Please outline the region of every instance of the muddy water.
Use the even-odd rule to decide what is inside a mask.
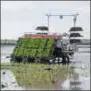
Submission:
[[[74,58],[70,60],[73,62],[73,66],[74,70],[72,75],[71,77],[67,76],[69,77],[65,80],[58,80],[55,85],[55,88],[53,89],[60,90],[75,90],[73,89],[78,90],[90,90],[90,54],[89,52],[83,53],[85,52],[77,53],[79,52],[75,53]],[[1,85],[3,84],[5,86],[0,86],[3,87],[0,89],[5,90],[23,90],[25,89],[19,86],[18,85],[16,80],[13,75],[13,73],[9,70],[1,70]],[[8,58],[5,57],[8,56],[12,53],[13,49],[15,46],[4,46],[2,47],[1,45],[1,62],[10,62],[10,59]],[[87,48],[82,49],[84,48],[79,48],[80,51],[85,51],[83,50],[87,51],[91,50]],[[30,87],[29,91],[31,89]]]
[[[77,53],[79,52],[75,53],[74,57],[75,58],[70,61],[74,62],[73,66],[74,64],[74,68],[72,76],[66,80],[63,84],[63,89],[68,90],[90,90],[90,53]],[[83,50],[81,49],[80,49],[81,51]],[[86,50],[85,48],[84,50]]]
[[[2,91],[3,90],[23,90],[25,89],[19,86],[18,85],[18,84],[11,70],[7,69],[2,69],[1,72],[1,85],[0,83],[1,87],[0,85]],[[1,44],[1,63],[10,63],[10,58],[5,58],[8,56],[10,56],[13,51],[13,50],[15,46],[11,45],[4,45],[2,46]]]
[[[24,90],[24,88],[18,86],[18,84],[12,72],[10,71],[12,70],[7,70],[3,69],[2,71],[1,69],[1,90]]]
[[[13,45],[4,45],[2,46],[1,44],[1,62],[10,62],[10,58],[5,58],[8,56],[10,56],[13,51],[13,50],[15,46]]]

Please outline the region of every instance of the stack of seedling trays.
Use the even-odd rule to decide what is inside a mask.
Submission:
[[[20,62],[21,61],[22,63],[22,61],[25,57],[29,58],[27,60],[31,62],[32,59],[40,58],[41,59],[45,58],[49,58],[53,56],[54,42],[55,38],[19,38],[17,42],[17,44],[15,48],[14,49],[13,53],[12,54],[11,61]]]

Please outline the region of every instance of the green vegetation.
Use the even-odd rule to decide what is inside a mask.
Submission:
[[[11,64],[7,62],[3,62],[3,64],[2,62],[0,66],[1,68],[2,69],[10,69],[11,65]]]
[[[42,30],[40,31],[47,30],[48,30],[48,27],[46,26],[39,26],[35,29],[38,30]]]
[[[73,65],[69,64],[71,65],[60,65],[62,64],[58,65],[59,64],[51,65],[50,68],[51,66],[52,70],[44,70],[49,67],[49,65],[48,64],[30,63],[32,64],[26,63],[27,64],[21,63],[10,63],[12,64],[7,64],[7,66],[3,64],[2,63],[1,68],[2,66],[7,68],[9,65],[9,67],[12,71],[19,85],[24,87],[27,88],[50,88],[54,87],[54,86],[56,82],[56,81],[60,80],[64,80],[69,76],[70,76],[72,72],[72,68],[71,66]]]
[[[19,38],[19,40],[17,42],[16,48],[14,50],[12,55],[15,56],[23,56],[38,57],[50,57],[48,56],[52,55],[53,46],[54,40],[54,38]]]

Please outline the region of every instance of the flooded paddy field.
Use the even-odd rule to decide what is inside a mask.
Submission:
[[[17,63],[12,65],[9,58],[7,58],[5,57],[10,55],[8,54],[11,54],[14,47],[15,46],[4,46],[2,47],[1,48],[1,64],[2,62],[1,71],[1,90],[39,90],[51,90],[49,89],[56,90],[74,90],[72,89],[79,90],[90,90],[90,52],[90,48],[80,48],[77,50],[79,51],[74,54],[74,58],[70,60],[72,61],[72,63],[68,65],[64,65],[60,64],[61,65],[55,64],[57,65],[51,65],[52,70],[49,71],[45,69],[49,67],[49,65],[31,64],[17,64]]]

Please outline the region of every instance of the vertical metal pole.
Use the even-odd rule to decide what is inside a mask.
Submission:
[[[68,34],[69,40],[69,47],[70,45],[70,34],[71,34],[69,30],[69,36]]]
[[[48,14],[48,32],[49,30],[49,18],[50,16]]]
[[[78,17],[76,16],[80,14],[75,14],[77,15],[74,15],[74,20],[73,18],[74,23],[74,27],[75,27],[77,18]]]
[[[76,18],[77,18],[75,14],[73,21],[74,21],[74,28],[76,24]]]
[[[49,31],[49,21],[50,23],[49,19],[51,15],[50,14],[46,14],[48,21],[47,19],[48,25],[48,33]]]

